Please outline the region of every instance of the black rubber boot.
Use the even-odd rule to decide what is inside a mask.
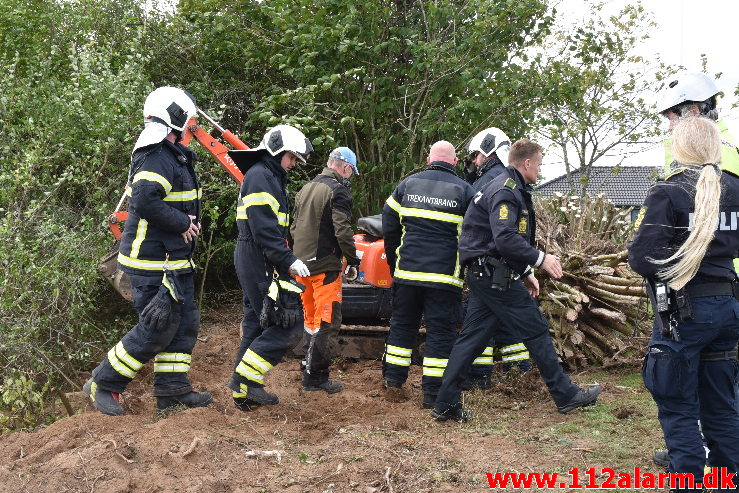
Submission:
[[[602,388],[598,385],[587,388],[581,388],[569,402],[557,407],[558,411],[563,414],[565,414],[577,408],[591,406],[596,403],[598,395],[602,392]]]
[[[239,409],[243,411],[251,411],[252,409],[261,405],[275,405],[279,403],[277,395],[265,391],[263,387],[248,387],[246,397],[233,397],[234,405]]]
[[[662,450],[657,450],[653,455],[653,462],[657,465],[663,467],[666,471],[669,466],[669,462],[670,460],[668,450],[664,449]]]
[[[342,391],[344,387],[343,383],[338,381],[327,381],[317,385],[303,385],[302,390],[306,392],[320,391],[324,391],[328,394],[332,394],[337,393]]]
[[[424,393],[423,403],[422,407],[425,409],[433,409],[435,406],[436,401],[438,393]]]
[[[95,408],[102,413],[111,416],[117,416],[125,414],[123,407],[119,403],[120,394],[106,391],[98,388],[96,384],[91,377],[83,386],[83,390],[90,398]]]
[[[431,413],[431,417],[437,421],[442,422],[446,421],[451,420],[462,423],[469,421],[473,415],[470,411],[466,411],[460,404],[458,406],[441,411],[434,409]]]
[[[184,406],[189,408],[204,407],[210,404],[213,400],[211,394],[207,392],[200,392],[192,391],[182,395],[172,396],[157,397],[157,411],[162,412],[170,408],[180,406]]]

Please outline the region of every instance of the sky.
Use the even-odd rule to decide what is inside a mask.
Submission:
[[[733,94],[739,82],[739,60],[736,55],[739,47],[737,20],[739,16],[739,1],[733,0],[643,0],[644,8],[651,12],[657,25],[650,34],[650,38],[639,50],[639,54],[646,56],[658,55],[664,63],[672,65],[683,65],[687,71],[702,71],[701,55],[705,54],[707,58],[707,74],[714,76],[721,71],[721,77],[715,81],[724,94],[719,103],[720,118],[728,122],[730,128],[739,127],[739,108],[730,108],[738,100]],[[647,151],[635,154],[625,161],[623,165],[661,165],[663,161],[663,146],[659,143]],[[557,9],[575,22],[583,18],[582,0],[562,0]],[[564,174],[564,166],[558,163],[562,160],[552,152],[548,156],[550,163],[542,168],[543,177],[548,180]],[[614,12],[631,2],[624,0],[606,0],[602,13]],[[609,164],[605,161],[596,164]],[[734,137],[739,137],[734,130]]]

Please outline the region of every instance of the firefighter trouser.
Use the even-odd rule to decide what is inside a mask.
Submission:
[[[471,268],[467,275],[467,284],[470,290],[468,307],[462,330],[454,345],[439,393],[436,404],[437,411],[446,411],[459,405],[461,385],[467,376],[473,360],[482,352],[498,327],[504,324],[521,333],[524,344],[535,361],[555,403],[560,406],[570,401],[579,390],[570,380],[561,367],[555,350],[548,332],[548,323],[520,279],[514,282],[507,291],[492,290],[490,277]]]
[[[300,320],[294,327],[287,329],[277,325],[272,325],[263,330],[260,324],[259,317],[267,291],[273,279],[274,267],[268,263],[259,245],[251,240],[237,240],[234,254],[234,258],[236,274],[243,291],[243,304],[242,337],[237,351],[233,374],[227,385],[236,393],[245,393],[245,387],[263,387],[265,374],[282,359],[286,352],[300,341]]]
[[[383,359],[383,378],[393,385],[400,385],[407,380],[412,352],[416,345],[422,316],[424,317],[426,328],[426,338],[423,362],[422,388],[425,394],[437,394],[448,361],[449,354],[455,339],[456,328],[454,323],[454,317],[459,301],[460,293],[436,288],[393,283],[393,311]]]
[[[736,385],[739,369],[734,350],[739,339],[739,303],[731,296],[692,297],[693,319],[687,322],[678,321],[677,327],[681,342],[664,337],[655,326],[642,369],[645,387],[651,392],[658,409],[658,416],[670,456],[669,472],[692,473],[697,481],[702,481],[706,459],[701,436],[701,426],[709,451],[707,464],[711,467],[725,467],[728,472],[739,472],[739,396]]]
[[[297,281],[305,285],[305,290],[301,295],[304,313],[304,330],[303,335],[304,363],[303,386],[316,386],[328,381],[330,361],[335,347],[341,323],[341,301],[342,279],[339,271],[333,271],[305,277],[296,277]]]
[[[495,336],[489,340],[483,351],[478,357],[474,359],[468,377],[471,378],[479,378],[488,377],[492,374],[494,362],[501,361],[504,372],[517,367],[522,373],[531,369],[531,364],[528,350],[523,343],[520,335],[505,325],[503,325],[497,328]]]
[[[193,391],[188,377],[192,351],[196,341],[199,328],[199,313],[194,302],[194,273],[177,273],[178,285],[182,291],[183,303],[175,305],[180,309],[180,325],[170,340],[163,340],[156,331],[151,330],[141,322],[135,325],[107,354],[105,358],[92,373],[93,379],[100,389],[112,392],[121,393],[138,372],[150,359],[154,358],[154,380],[153,395],[158,396],[173,396],[185,394]],[[162,274],[153,276],[130,275],[134,307],[139,315],[157,293],[162,281]]]

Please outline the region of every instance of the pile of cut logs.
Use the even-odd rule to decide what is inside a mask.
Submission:
[[[570,369],[589,365],[608,366],[636,361],[641,358],[651,326],[651,313],[641,277],[632,271],[627,264],[626,242],[631,238],[633,227],[629,218],[631,209],[619,209],[602,197],[558,196],[534,201],[536,207],[539,248],[560,258],[564,272],[563,279],[554,280],[541,271],[538,276],[541,292],[539,299],[541,308],[549,321],[555,346],[563,361]]]

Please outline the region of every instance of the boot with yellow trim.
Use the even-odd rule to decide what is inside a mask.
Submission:
[[[242,411],[250,411],[261,405],[275,405],[279,403],[277,395],[265,391],[263,387],[249,386],[240,383],[240,391],[233,391],[232,395],[235,407]]]
[[[95,408],[102,413],[111,416],[117,416],[125,414],[125,411],[119,402],[120,394],[99,389],[97,385],[91,377],[83,386],[83,390],[90,398]]]
[[[191,391],[185,394],[174,396],[161,396],[157,397],[157,404],[156,408],[157,412],[163,412],[171,408],[182,406],[189,408],[205,407],[213,402],[212,395],[208,392]]]

